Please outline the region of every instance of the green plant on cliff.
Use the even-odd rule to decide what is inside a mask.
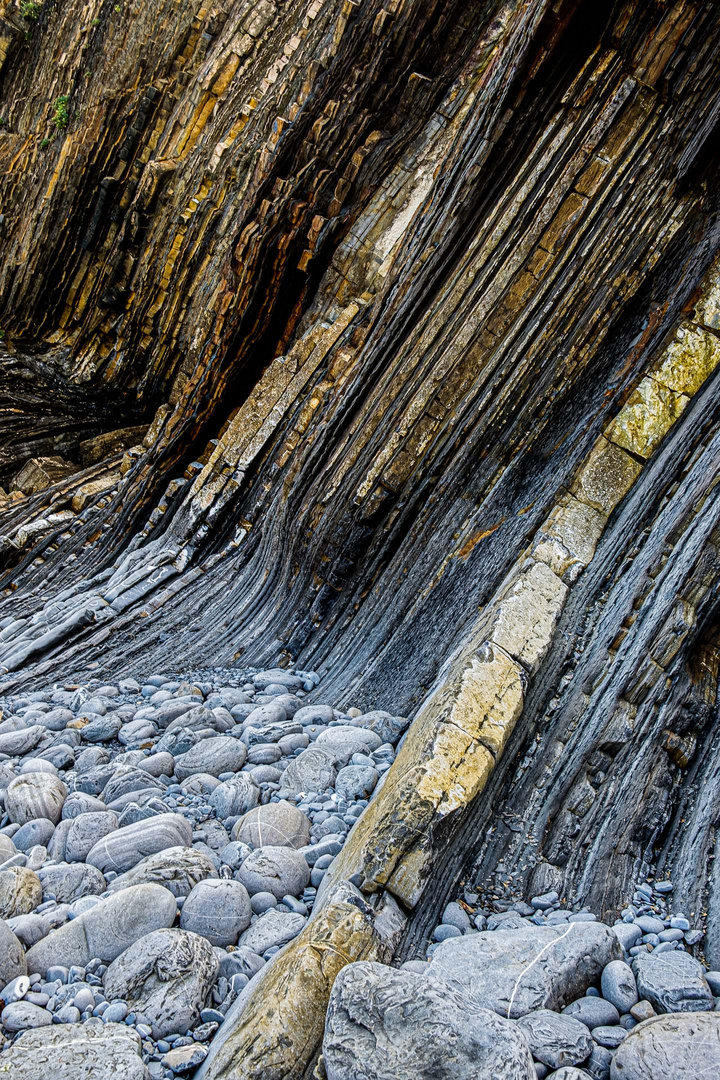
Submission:
[[[67,128],[69,117],[68,109],[69,95],[64,94],[59,96],[54,102],[53,123],[58,131],[63,130]]]
[[[38,19],[41,11],[42,5],[34,0],[20,0],[20,5],[19,5],[21,17],[28,20],[35,21]]]

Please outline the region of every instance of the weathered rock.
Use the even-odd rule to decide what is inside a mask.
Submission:
[[[360,962],[345,966],[334,983],[327,1012],[323,1045],[323,1057],[328,1080],[436,1080],[440,1077],[451,1077],[455,1080],[476,1080],[480,1077],[501,1077],[505,1080],[533,1080],[535,1072],[528,1046],[514,1024],[479,1006],[456,989],[438,979],[434,981],[409,971],[400,971],[375,963]]]
[[[114,879],[109,886],[109,892],[117,892],[136,884],[156,883],[165,887],[176,897],[187,896],[201,880],[217,877],[217,871],[211,857],[193,847],[185,846],[177,846],[168,848],[144,858],[132,868]]]
[[[73,818],[66,840],[65,849],[65,857],[68,862],[84,862],[90,852],[100,839],[118,829],[118,817],[113,811],[100,811],[81,814]]]
[[[134,942],[151,931],[171,926],[176,916],[176,901],[170,892],[155,884],[141,884],[121,891],[90,908],[74,919],[60,927],[30,949],[27,954],[28,971],[44,974],[48,967],[57,964],[68,966],[72,964],[83,966],[91,959],[97,957],[106,962],[112,961]]]
[[[0,871],[0,919],[7,919],[30,912],[42,902],[42,884],[37,874],[25,867],[17,866]]]
[[[610,962],[602,973],[601,982],[602,996],[616,1007],[620,1013],[627,1013],[638,1000],[637,984],[631,967],[622,961],[615,960]]]
[[[192,828],[187,820],[182,815],[169,813],[142,820],[112,832],[98,841],[91,849],[86,858],[87,862],[102,871],[113,870],[120,873],[133,867],[143,858],[169,848],[180,846],[189,847],[192,842]]]
[[[34,725],[30,727],[19,727],[14,731],[0,731],[0,754],[23,756],[36,747],[45,734],[45,729],[39,725]]]
[[[181,929],[161,929],[143,936],[132,944],[111,963],[103,979],[104,990],[108,1000],[121,999],[129,1003],[134,1011],[142,1013],[151,1025],[155,1039],[174,1033],[184,1034],[199,1022],[199,1015],[218,973],[219,963],[212,946],[204,938]]]
[[[222,773],[239,771],[245,763],[247,755],[246,747],[240,740],[227,736],[218,736],[210,739],[204,739],[175,760],[175,774],[181,780],[197,773],[206,773],[216,777]]]
[[[13,1080],[47,1080],[51,1077],[65,1078],[65,1080],[119,1080],[148,1080],[149,1075],[141,1057],[141,1038],[135,1031],[124,1024],[96,1022],[61,1024],[23,1033],[3,1053],[3,1063]]]
[[[335,787],[337,794],[348,800],[353,800],[361,798],[368,798],[372,793],[379,779],[379,775],[376,769],[370,766],[360,765],[347,765],[338,772]]]
[[[720,1075],[720,1013],[702,1013],[666,1015],[649,1019],[631,1030],[614,1055],[610,1072],[611,1080],[657,1080],[663,1076],[675,1080],[693,1080]]]
[[[56,776],[43,772],[23,774],[10,782],[5,793],[5,806],[11,821],[22,825],[36,818],[45,818],[57,825],[60,820],[64,801],[68,793],[66,785]]]
[[[283,773],[281,783],[282,793],[299,795],[312,791],[320,792],[334,786],[337,777],[335,753],[331,750],[316,746],[311,746],[291,761]]]
[[[650,1002],[658,1012],[668,1013],[705,1011],[713,1008],[712,994],[704,976],[702,965],[687,953],[671,951],[658,954],[639,954],[635,961],[635,971],[639,995]]]
[[[0,1015],[0,1021],[5,1029],[9,1032],[14,1033],[30,1029],[45,1027],[52,1024],[52,1015],[44,1009],[34,1004],[22,1000],[7,1004]]]
[[[558,1010],[579,996],[596,980],[607,963],[621,955],[621,946],[610,929],[599,923],[574,922],[564,927],[546,926],[528,926],[522,929],[485,932],[443,941],[433,953],[429,971],[430,978],[436,973],[463,988],[477,1001],[510,1018],[517,1018],[537,1009]]]
[[[409,718],[401,716],[396,716],[381,710],[375,710],[358,716],[355,723],[374,732],[380,737],[382,743],[396,743],[409,724]]]
[[[278,900],[287,895],[299,896],[310,881],[310,868],[303,855],[288,847],[278,847],[266,845],[255,850],[245,859],[237,873],[238,880],[244,885],[251,896],[259,892],[271,892]]]
[[[369,753],[379,748],[382,742],[381,738],[373,731],[365,728],[348,725],[338,725],[321,732],[316,741],[316,745],[328,750],[333,754],[336,760],[346,764],[354,753]]]
[[[270,909],[264,914],[248,929],[240,936],[240,945],[244,946],[259,954],[263,954],[267,949],[285,944],[297,936],[303,930],[306,920],[301,914],[274,909]]]
[[[252,849],[266,846],[299,848],[309,844],[310,828],[308,818],[297,808],[284,800],[275,803],[271,803],[252,809],[235,824],[232,831],[232,839],[248,844]]]
[[[241,772],[218,786],[211,794],[208,800],[219,820],[244,814],[255,807],[260,799],[260,788],[249,772]]]
[[[239,881],[211,879],[198,883],[183,904],[180,923],[183,928],[208,939],[214,946],[224,946],[237,944],[238,936],[249,926],[252,913],[247,889]]]
[[[27,853],[33,847],[39,844],[45,847],[50,843],[56,826],[48,819],[39,818],[28,822],[19,829],[13,836],[13,842],[17,850]]]
[[[517,1022],[519,1028],[526,1040],[534,1058],[553,1069],[580,1064],[588,1058],[593,1048],[593,1040],[587,1027],[579,1021],[546,1009],[540,1009],[519,1018]]]
[[[69,903],[86,895],[99,895],[108,887],[105,877],[96,867],[83,863],[60,863],[43,866],[38,872],[44,894],[53,895],[59,903]]]
[[[24,951],[19,941],[3,919],[0,919],[0,981],[4,987],[13,979],[26,974],[27,968]]]

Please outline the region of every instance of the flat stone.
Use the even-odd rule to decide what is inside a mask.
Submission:
[[[232,840],[243,842],[254,848],[266,846],[299,848],[308,845],[310,837],[310,827],[308,819],[298,808],[284,800],[253,808],[239,820],[232,829]]]
[[[614,1055],[610,1072],[611,1080],[698,1080],[720,1076],[720,1014],[716,1012],[666,1015],[649,1019],[631,1030]]]
[[[362,962],[346,965],[335,980],[327,1012],[322,1053],[328,1080],[359,1080],[360,1075],[378,1080],[475,1080],[494,1076],[506,1080],[534,1080],[536,1074],[527,1044],[515,1025],[478,1006],[442,980],[432,981],[414,972],[397,970],[378,963]]]
[[[247,749],[240,740],[229,736],[216,736],[218,737],[203,740],[175,760],[175,773],[180,781],[196,773],[205,773],[217,777],[222,773],[240,771],[247,758]]]
[[[478,933],[444,941],[434,951],[430,965],[430,977],[438,974],[462,988],[477,1001],[503,1015],[516,1018],[537,1009],[546,1008],[558,1011],[581,994],[598,979],[602,970],[611,960],[620,956],[622,951],[616,937],[609,928],[600,923],[576,923],[562,927],[529,925],[520,929]]]
[[[7,730],[0,732],[0,754],[5,754],[11,756],[24,756],[36,747],[46,733],[46,729],[40,725],[33,725],[29,727],[20,726],[15,730]]]
[[[97,957],[106,962],[112,961],[134,942],[151,931],[172,925],[176,914],[176,900],[169,891],[156,884],[142,884],[123,890],[100,902],[71,921],[61,926],[31,948],[26,957],[29,973],[45,973],[49,967],[57,964],[85,966],[90,960]]]
[[[698,1012],[713,1009],[714,1003],[710,989],[704,977],[704,970],[699,962],[686,953],[672,950],[658,955],[640,953],[635,959],[635,971],[639,996],[647,1000],[661,1013]]]
[[[14,1080],[113,1080],[148,1080],[149,1074],[141,1058],[141,1038],[132,1028],[124,1024],[95,1022],[54,1025],[22,1033],[10,1047],[3,1050],[2,1061],[8,1076]],[[50,1023],[52,1019],[51,1013],[46,1013]]]
[[[302,915],[271,909],[263,915],[244,932],[240,939],[240,944],[261,955],[269,948],[285,944],[297,936],[304,927],[306,920]]]
[[[5,806],[11,821],[20,825],[37,818],[45,818],[57,825],[61,818],[63,804],[68,793],[67,787],[57,776],[43,772],[22,774],[11,781],[5,793]]]
[[[43,1027],[52,1024],[52,1015],[38,1006],[25,1001],[17,1001],[5,1006],[0,1015],[0,1021],[5,1029],[12,1033],[19,1032],[29,1029]]]
[[[619,1021],[620,1014],[614,1004],[600,997],[592,996],[585,996],[573,1002],[563,1010],[563,1015],[573,1018],[585,1025],[590,1030],[602,1026],[616,1025]]]
[[[150,1025],[154,1039],[162,1038],[170,1034],[184,1034],[199,1022],[201,1010],[218,975],[219,963],[211,944],[202,937],[182,929],[159,929],[138,939],[110,964],[102,981],[107,1000],[123,999],[137,1013],[141,1013]]]
[[[113,893],[134,885],[153,883],[164,886],[176,897],[186,897],[201,880],[217,877],[217,870],[210,856],[190,846],[177,846],[168,848],[142,859],[138,864],[113,880],[108,889]]]
[[[28,853],[35,845],[48,846],[56,827],[49,819],[40,818],[26,823],[14,834],[13,841],[17,850]]]
[[[171,847],[190,846],[192,842],[192,827],[185,817],[179,814],[167,813],[133,823],[111,833],[99,840],[88,853],[86,861],[104,872],[111,870],[119,873],[130,869],[145,857]]]
[[[579,1064],[588,1058],[593,1048],[593,1040],[587,1027],[577,1020],[549,1010],[541,1009],[520,1018],[517,1023],[529,1046],[534,1058],[553,1069]]]
[[[252,913],[248,891],[240,881],[211,879],[198,883],[186,899],[182,907],[180,923],[183,928],[208,939],[215,946],[235,945],[240,934],[249,926]]]
[[[299,896],[310,882],[310,868],[303,855],[291,848],[267,846],[255,850],[245,859],[237,873],[237,878],[245,887],[251,896],[259,892],[271,892],[279,901],[286,895]]]

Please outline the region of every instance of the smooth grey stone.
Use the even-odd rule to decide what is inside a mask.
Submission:
[[[135,941],[151,931],[172,925],[177,911],[175,897],[166,889],[154,884],[141,884],[118,892],[57,929],[29,950],[26,957],[29,973],[37,972],[43,974],[54,964],[77,964],[84,967],[95,956],[105,962],[112,961]]]
[[[334,787],[337,778],[336,757],[333,748],[314,745],[304,750],[296,758],[292,759],[283,773],[281,781],[281,791],[285,794],[301,795],[311,791],[318,792]]]
[[[260,788],[249,772],[241,772],[222,783],[213,791],[208,800],[218,819],[222,820],[231,817],[242,815],[257,806],[260,800]]]
[[[33,1004],[23,1001],[17,1001],[5,1006],[0,1015],[0,1021],[6,1030],[12,1033],[19,1032],[29,1029],[47,1026],[52,1024],[52,1016],[45,1010]]]
[[[600,997],[594,996],[585,996],[573,1002],[563,1010],[563,1015],[575,1018],[591,1030],[596,1027],[618,1025],[620,1015],[616,1007],[610,1002]]]
[[[99,746],[92,746],[83,750],[77,755],[75,763],[76,772],[80,774],[91,768],[109,762],[109,753],[107,749]]]
[[[301,915],[272,908],[259,918],[241,935],[240,944],[259,954],[265,953],[267,949],[285,944],[294,938],[304,927],[306,919]]]
[[[74,720],[74,715],[70,709],[59,706],[48,711],[38,716],[36,722],[47,729],[55,732],[64,730],[68,722]]]
[[[88,768],[76,777],[75,790],[95,796],[99,796],[115,773],[118,767],[105,762],[101,762]],[[98,753],[106,754],[108,752],[97,748]]]
[[[137,764],[139,768],[155,777],[159,777],[163,775],[170,776],[174,770],[174,760],[173,755],[168,752],[155,752],[144,758]]]
[[[21,825],[38,818],[45,818],[57,825],[60,820],[64,801],[68,793],[67,787],[57,776],[42,772],[20,775],[10,782],[5,793],[5,807],[11,821]]]
[[[166,735],[171,732],[182,728],[196,731],[206,729],[217,732],[219,722],[224,729],[225,724],[220,722],[213,712],[202,704],[194,707],[170,722],[166,729]]]
[[[349,801],[361,798],[368,798],[372,793],[378,782],[379,774],[375,768],[361,765],[347,765],[338,772],[335,787],[337,794]]]
[[[122,722],[120,718],[111,714],[109,715],[96,716],[87,723],[81,730],[83,742],[96,743],[108,742],[117,738],[122,726]]]
[[[360,1074],[378,1080],[438,1080],[441,1076],[458,1080],[478,1080],[482,1077],[501,1077],[505,1080],[535,1080],[536,1074],[526,1042],[514,1024],[475,1004],[443,981],[435,982],[414,972],[393,969],[379,963],[359,962],[345,966],[333,984],[325,1025],[323,1057],[328,1080],[358,1080]]]
[[[202,741],[204,737],[201,733],[192,729],[180,727],[165,733],[156,743],[154,748],[156,753],[169,753],[172,757],[180,756]]]
[[[231,838],[247,844],[253,848],[269,845],[276,847],[283,846],[300,848],[308,844],[310,836],[310,827],[308,819],[299,809],[283,799],[275,803],[271,803],[253,808],[236,823],[232,830]]]
[[[130,869],[147,856],[171,847],[190,846],[192,842],[192,827],[185,817],[179,814],[167,813],[131,824],[115,831],[99,840],[88,853],[86,861],[104,872],[112,870],[118,873]]]
[[[118,829],[118,818],[114,812],[108,810],[81,814],[72,819],[71,826],[67,835],[65,849],[65,858],[67,862],[84,862],[92,849],[101,838]]]
[[[3,1062],[13,1080],[62,1080],[148,1080],[148,1073],[140,1055],[142,1047],[140,1036],[130,1027],[124,1024],[104,1024],[99,1020],[78,1024],[59,1024],[22,1033],[10,1047],[3,1051]],[[47,1012],[48,1021],[52,1022],[52,1015]]]
[[[450,902],[444,910],[441,921],[444,924],[453,925],[463,932],[467,932],[471,928],[471,924],[469,916],[463,907],[458,902]]]
[[[13,839],[9,836],[2,832],[0,832],[0,864],[5,862],[5,860],[16,854],[16,848]],[[17,829],[16,833],[21,830]]]
[[[198,773],[206,773],[215,777],[225,772],[238,772],[245,763],[247,755],[246,747],[238,740],[229,736],[218,736],[213,738],[203,740],[175,760],[175,774],[181,780]]]
[[[334,719],[334,713],[332,707],[325,705],[311,705],[304,706],[295,713],[293,719],[296,723],[300,723],[304,727],[311,725],[325,725]]]
[[[166,888],[176,897],[186,897],[201,880],[217,877],[217,871],[211,857],[191,846],[174,846],[146,857],[125,873],[117,876],[109,885],[109,892],[114,893],[138,884],[159,884]]]
[[[618,923],[611,928],[616,935],[622,946],[626,951],[640,942],[642,935],[641,929],[633,923]]]
[[[268,743],[254,745],[248,751],[247,758],[248,764],[259,765],[272,765],[278,762],[283,756],[280,747],[274,744]]]
[[[38,757],[31,757],[25,759],[17,770],[18,775],[36,771],[43,772],[53,775],[57,775],[57,770],[53,764],[45,759]]]
[[[260,785],[279,782],[283,774],[281,770],[271,765],[256,765],[252,767],[251,776]]]
[[[438,974],[463,988],[478,1001],[504,1015],[516,1018],[539,1008],[558,1010],[582,993],[597,980],[602,970],[612,959],[621,957],[622,949],[616,937],[609,928],[600,923],[574,923],[564,927],[528,925],[520,929],[477,933],[442,942],[434,949],[430,969],[430,975]]]
[[[55,829],[53,822],[45,818],[38,818],[23,825],[14,835],[13,842],[18,851],[27,852],[38,844],[46,847],[51,839]]]
[[[75,752],[68,738],[68,740],[39,751],[37,758],[34,759],[35,763],[45,761],[53,766],[57,770],[66,770],[72,768],[75,762]]]
[[[150,1025],[154,1040],[173,1034],[184,1034],[198,1023],[201,1010],[218,975],[219,963],[212,946],[202,937],[183,929],[160,929],[141,937],[110,964],[103,978],[103,989],[108,1000],[122,999]]]
[[[720,971],[708,971],[704,973],[705,979],[709,986],[714,996],[720,996]]]
[[[277,743],[279,749],[284,756],[288,756],[292,754],[297,750],[308,748],[310,740],[306,733],[302,732],[282,736]]]
[[[0,919],[0,981],[5,986],[18,977],[27,975],[27,969],[24,950],[20,942],[11,929],[4,920]]]
[[[644,934],[658,934],[665,929],[665,925],[662,919],[647,915],[640,915],[635,920],[635,925],[639,926]]]
[[[593,1029],[592,1033],[592,1037],[595,1042],[604,1047],[610,1049],[616,1049],[625,1038],[627,1034],[627,1030],[620,1025],[601,1025]]]
[[[220,850],[219,854],[221,862],[234,870],[240,869],[239,868],[252,850],[249,846],[238,841],[232,841]]]
[[[24,915],[18,916],[8,921],[7,925],[22,945],[27,949],[46,936],[52,930],[49,922],[41,915],[31,913]],[[0,940],[0,950],[4,947],[1,939]]]
[[[16,730],[7,730],[0,732],[0,754],[5,754],[9,756],[23,756],[35,748],[46,734],[45,728],[39,725],[34,725],[29,727],[22,726]]]
[[[44,895],[51,894],[60,903],[69,903],[89,895],[99,895],[108,887],[105,877],[97,868],[84,863],[61,863],[45,865],[38,873],[42,886]]]
[[[103,800],[107,807],[123,796],[153,787],[159,793],[164,792],[164,785],[158,780],[145,771],[133,766],[124,765],[115,766],[102,792]]]
[[[276,897],[271,892],[260,892],[253,895],[251,902],[251,906],[253,914],[262,914],[271,909],[277,907],[278,902]]]
[[[534,1058],[553,1069],[579,1064],[588,1058],[593,1048],[593,1040],[587,1027],[573,1018],[548,1010],[538,1010],[518,1019],[517,1023],[529,1046]]]
[[[583,1069],[572,1067],[564,1067],[559,1070],[548,1075],[548,1080],[592,1080],[589,1074]]]
[[[178,1075],[190,1074],[204,1061],[208,1053],[207,1048],[194,1042],[188,1045],[175,1047],[162,1056],[161,1061],[164,1066],[172,1070],[173,1074]]]
[[[720,1077],[720,1014],[714,1013],[689,1013],[658,1016],[641,1023],[629,1033],[616,1052],[612,1062],[610,1073],[612,1080],[697,1080],[701,1077]]]
[[[345,765],[355,752],[371,753],[382,745],[382,739],[374,732],[364,728],[355,727],[350,725],[340,725],[328,728],[317,737],[316,744],[328,750],[334,755],[335,759]]]
[[[279,900],[287,894],[299,896],[310,882],[310,869],[304,857],[292,848],[269,846],[264,846],[253,851],[245,860],[237,872],[237,878],[246,888],[251,896],[259,892],[270,892]]]
[[[134,719],[121,726],[117,734],[118,741],[124,746],[133,747],[139,746],[143,743],[147,743],[153,740],[157,734],[157,727],[152,721],[144,719]]]
[[[587,1063],[587,1068],[593,1080],[608,1080],[613,1056],[612,1052],[606,1048],[599,1045],[595,1044],[591,1055]]]
[[[685,952],[671,951],[657,956],[649,953],[638,955],[634,962],[639,996],[651,1003],[658,1012],[664,1013],[709,1011],[715,1007],[710,988],[704,977],[704,970],[699,962]]]
[[[616,1007],[620,1013],[627,1013],[638,1001],[638,994],[636,981],[631,967],[622,961],[616,960],[610,962],[603,971],[601,978],[601,984],[602,996]]]
[[[200,882],[186,898],[181,911],[180,925],[185,929],[206,938],[215,946],[235,945],[240,934],[249,926],[252,913],[248,890],[237,880],[211,879]]]
[[[8,919],[31,912],[42,902],[42,885],[36,873],[24,866],[13,866],[0,872],[0,918]]]

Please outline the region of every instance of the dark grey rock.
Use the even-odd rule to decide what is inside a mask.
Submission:
[[[180,923],[183,928],[208,939],[215,946],[235,945],[240,934],[249,926],[252,913],[248,891],[238,880],[210,879],[201,882],[194,888],[183,904]]]
[[[26,823],[14,834],[13,842],[17,850],[27,853],[37,844],[47,847],[55,830],[53,822],[45,818],[39,818]]]
[[[596,980],[607,963],[623,954],[618,940],[609,928],[599,923],[573,923],[563,927],[528,925],[520,929],[478,933],[444,941],[434,951],[430,966],[430,976],[439,975],[462,988],[477,1001],[510,1018],[516,1018],[539,1008],[558,1010],[585,991]]]
[[[218,975],[219,963],[212,946],[204,938],[182,929],[159,929],[137,940],[110,964],[102,981],[107,1000],[123,999],[137,1013],[141,1013],[150,1025],[155,1040],[171,1034],[183,1034],[196,1025],[210,990]]]
[[[393,969],[377,963],[360,962],[347,965],[335,980],[326,1017],[323,1056],[328,1080],[450,1080],[475,1080],[494,1076],[506,1080],[534,1080],[536,1075],[528,1047],[515,1025],[482,1008],[441,980],[433,981],[412,972]]]
[[[620,1015],[616,1007],[610,1002],[600,997],[592,996],[585,996],[573,1002],[563,1010],[563,1015],[575,1018],[591,1030],[601,1026],[616,1025],[619,1021]]]
[[[587,1027],[573,1018],[548,1010],[541,1009],[520,1018],[517,1023],[531,1050],[534,1058],[553,1069],[580,1064],[588,1058],[593,1048],[593,1040]]]
[[[251,810],[240,819],[233,828],[231,838],[247,844],[254,849],[268,845],[276,847],[284,846],[298,848],[308,845],[310,834],[310,826],[307,818],[299,809],[283,799],[278,802],[259,806]]]
[[[614,1055],[610,1072],[612,1080],[698,1080],[720,1076],[720,1014],[714,1012],[677,1014],[655,1017],[640,1024],[629,1033]]]
[[[637,955],[634,963],[639,995],[650,1002],[659,1013],[710,1011],[714,1004],[710,988],[706,982],[701,964],[686,952],[670,951],[657,955],[648,953]]]
[[[287,894],[299,896],[310,882],[310,869],[304,857],[294,849],[286,847],[265,846],[252,851],[237,872],[237,878],[246,888],[251,896],[259,892],[271,892],[278,900]]]
[[[102,791],[102,798],[107,807],[123,796],[151,788],[159,792],[164,792],[164,785],[145,771],[130,765],[121,764],[115,765]]]
[[[118,735],[122,726],[122,722],[121,718],[113,714],[108,715],[96,716],[87,723],[81,730],[83,741],[91,743],[99,743],[108,742],[114,740]]]

